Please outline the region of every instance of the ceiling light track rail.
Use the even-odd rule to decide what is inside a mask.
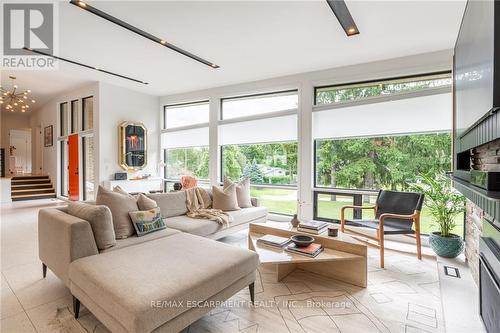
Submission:
[[[356,35],[360,33],[348,8],[344,0],[326,0],[331,9],[344,30],[348,37]]]
[[[119,74],[106,70],[102,69],[89,65],[65,58],[49,54],[42,51],[37,50],[24,47],[23,49],[37,54],[49,57],[69,63],[79,66],[83,67],[100,72],[104,73],[124,79],[132,81],[138,83],[146,85],[148,84],[148,82],[142,81],[134,78]]]
[[[111,15],[96,8],[82,1],[75,0],[71,0],[70,3],[76,6],[93,14],[111,22],[126,29],[143,37],[168,48],[172,50],[210,67],[215,69],[221,67],[194,54],[170,43],[165,40],[155,36],[132,25]]]

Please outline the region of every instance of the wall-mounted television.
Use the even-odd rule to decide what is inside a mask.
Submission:
[[[500,1],[484,1],[468,0],[454,50],[454,78],[455,100],[455,139],[460,139],[489,115],[497,110],[500,105],[499,80],[500,69],[498,65],[500,57],[499,46],[500,34],[499,30],[500,18],[498,14],[500,10]],[[495,61],[495,53],[497,56]]]

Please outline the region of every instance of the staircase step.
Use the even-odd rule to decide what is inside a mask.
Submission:
[[[54,192],[50,193],[38,194],[30,194],[16,195],[12,195],[11,197],[12,201],[32,200],[39,199],[54,198],[56,197],[56,193]]]
[[[52,188],[52,183],[44,183],[42,184],[26,184],[12,185],[11,188],[12,190],[33,189]]]
[[[13,180],[19,180],[36,179],[49,179],[49,176],[45,175],[34,175],[32,176],[15,176],[10,179]]]
[[[11,180],[11,185],[15,185],[32,184],[44,184],[51,183],[50,179],[25,179],[21,180]]]
[[[30,189],[16,190],[12,190],[11,192],[11,196],[29,194],[38,194],[53,193],[55,192],[53,188],[51,187],[52,188],[40,189]]]
[[[38,199],[55,198],[56,194],[50,179],[48,175],[27,175],[25,176],[15,176],[11,178],[11,197],[12,201],[33,200]]]

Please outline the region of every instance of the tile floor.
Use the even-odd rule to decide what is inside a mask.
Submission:
[[[352,286],[301,271],[296,271],[280,283],[271,283],[269,272],[259,268],[256,290],[257,300],[265,302],[271,300],[284,303],[291,300],[299,304],[296,308],[283,307],[259,308],[248,307],[230,308],[221,307],[214,310],[191,326],[186,332],[357,332],[481,332],[481,327],[473,303],[465,300],[466,306],[462,307],[457,297],[466,287],[469,298],[474,298],[476,289],[471,279],[459,281],[444,281],[438,270],[440,263],[429,259],[419,262],[413,257],[395,253],[387,253],[387,269],[379,270],[377,252],[370,249],[369,268],[369,286],[365,289]],[[71,311],[71,297],[69,291],[49,270],[46,279],[42,279],[41,266],[37,254],[37,212],[41,208],[65,204],[55,200],[40,200],[1,205],[1,283],[0,332],[107,332],[105,328],[94,316],[84,309],[78,322],[73,319]],[[323,300],[349,305],[341,309],[331,308],[312,309],[301,305],[309,300],[319,301]],[[245,231],[222,239],[236,246],[246,247]],[[249,292],[243,290],[231,299],[247,301]],[[455,323],[447,323],[447,313],[451,313],[450,318],[454,318]],[[462,275],[468,274],[466,266],[460,266]],[[443,311],[441,304],[445,304],[448,308]]]

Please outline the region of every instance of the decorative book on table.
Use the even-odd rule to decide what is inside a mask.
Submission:
[[[297,230],[297,231],[305,233],[313,234],[317,235],[321,234],[327,230],[327,228],[323,228],[318,230],[312,229],[310,229],[298,227]]]
[[[323,250],[323,248],[321,244],[313,243],[306,247],[298,247],[297,245],[293,244],[288,245],[285,249],[285,251],[302,255],[310,257],[315,257],[320,254]]]
[[[328,226],[328,223],[326,222],[306,221],[308,222],[300,222],[298,228],[297,226],[297,231],[315,234],[320,234],[326,230]]]
[[[271,235],[265,235],[257,240],[257,243],[276,247],[284,247],[284,246],[289,244],[290,243],[290,239],[288,238]]]
[[[300,222],[298,227],[303,228],[317,230],[325,228],[329,225],[328,224],[327,222],[309,221],[303,221],[305,222]]]

